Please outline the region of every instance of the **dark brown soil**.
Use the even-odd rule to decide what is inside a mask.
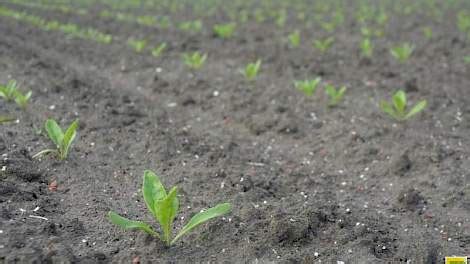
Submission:
[[[0,17],[0,84],[16,78],[23,88],[33,90],[32,102],[25,112],[13,104],[0,100],[0,112],[14,115],[19,121],[0,125],[0,174],[0,263],[129,263],[136,260],[146,263],[324,263],[388,263],[392,262],[439,263],[446,255],[470,255],[470,96],[470,66],[464,64],[462,57],[470,54],[470,45],[458,33],[453,19],[436,24],[423,17],[395,17],[391,19],[386,38],[377,42],[376,55],[367,63],[359,57],[357,26],[349,23],[338,31],[333,49],[323,56],[312,48],[308,40],[298,49],[290,49],[280,40],[289,30],[282,32],[271,25],[244,25],[233,40],[218,40],[209,32],[191,36],[173,29],[163,30],[106,20],[93,15],[81,16],[8,5],[12,9],[25,11],[47,18],[96,28],[123,40],[130,36],[145,36],[154,43],[165,41],[171,46],[161,58],[137,54],[120,41],[107,45],[68,37],[58,32],[46,32],[26,23]],[[178,229],[195,212],[224,201],[233,203],[233,213],[203,226],[170,249],[144,233],[121,230],[107,221],[108,210],[152,223],[140,193],[144,169],[155,170],[167,186],[179,185],[182,212],[176,225]],[[79,135],[67,161],[59,162],[51,157],[33,161],[31,156],[52,145],[41,129],[48,117],[56,118],[64,127],[76,118],[80,119]],[[425,98],[430,104],[423,113],[406,123],[396,124],[377,109],[377,103],[402,87],[406,89],[412,102]],[[293,89],[292,80],[317,77],[348,88],[344,101],[336,108],[327,108],[326,96],[321,90],[313,100]],[[389,56],[389,44],[411,40],[417,47],[408,64],[400,65]],[[181,63],[181,52],[200,50],[209,54],[208,62],[200,71],[192,72]],[[264,60],[260,76],[253,84],[245,82],[237,70],[258,58]],[[428,41],[422,36],[421,26],[434,25],[434,38]],[[57,183],[57,189],[51,188],[51,182]]]

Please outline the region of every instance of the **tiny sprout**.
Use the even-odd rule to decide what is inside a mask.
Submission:
[[[288,36],[288,40],[291,47],[295,48],[299,46],[300,44],[300,32],[299,30],[295,30],[295,31],[289,34]]]
[[[385,113],[389,115],[393,118],[398,121],[403,121],[408,119],[415,115],[424,110],[427,105],[427,101],[423,100],[419,102],[408,112],[406,111],[407,105],[407,101],[406,94],[403,90],[399,90],[393,95],[391,103],[385,101],[381,101],[380,106],[381,110]]]
[[[31,90],[25,94],[18,90],[17,82],[14,80],[10,80],[6,86],[4,86],[0,85],[0,97],[4,97],[7,101],[11,101],[14,100],[17,104],[19,106],[24,109],[26,108],[29,100],[32,94]]]
[[[43,150],[32,157],[37,158],[49,153],[55,153],[61,161],[67,159],[68,153],[72,143],[76,136],[76,131],[78,127],[78,120],[75,120],[67,129],[64,133],[55,120],[51,119],[46,120],[45,128],[49,137],[53,142],[56,146],[56,149],[49,149]]]
[[[147,41],[146,40],[142,40],[130,39],[128,41],[128,45],[134,49],[137,53],[139,53],[143,51],[147,45]]]
[[[184,53],[183,55],[183,59],[185,64],[192,69],[197,70],[201,68],[204,64],[207,58],[207,54],[201,55],[201,53],[197,52],[191,53],[193,54]]]
[[[202,31],[202,29],[203,25],[201,20],[193,20],[195,21],[191,21],[183,22],[179,24],[179,28],[180,30],[192,33],[196,33]]]
[[[294,84],[297,89],[301,91],[306,95],[304,96],[310,97],[314,94],[317,88],[319,83],[321,82],[321,78],[319,77],[315,78],[317,79],[300,81],[295,81]]]
[[[431,39],[433,36],[433,29],[430,27],[423,27],[422,30],[423,34],[427,39]]]
[[[213,28],[215,34],[219,37],[225,39],[232,37],[235,31],[236,27],[236,23],[226,23],[228,24],[223,24],[215,25]]]
[[[343,98],[346,91],[346,87],[344,86],[338,89],[334,87],[334,86],[330,84],[326,84],[325,87],[325,91],[329,98],[329,106],[332,107],[336,106],[342,99]]]
[[[392,47],[390,51],[391,55],[395,58],[401,63],[405,63],[409,58],[413,52],[414,50],[414,46],[408,43],[405,43],[399,46],[393,47]]]
[[[326,52],[330,49],[334,42],[334,38],[330,37],[327,38],[318,40],[314,40],[314,44],[313,42],[314,47],[320,51],[321,53],[325,53]]]
[[[252,81],[257,77],[259,70],[261,66],[261,60],[257,60],[256,63],[249,63],[241,73],[244,75],[246,80],[251,81]]]
[[[111,211],[108,214],[108,218],[112,223],[125,229],[137,229],[145,232],[163,241],[167,246],[171,246],[180,238],[198,226],[213,218],[219,217],[228,213],[231,211],[231,203],[223,203],[194,215],[173,239],[172,233],[173,223],[178,213],[180,207],[177,195],[177,188],[173,187],[168,193],[157,175],[149,170],[145,170],[143,179],[142,192],[147,208],[160,225],[163,234],[160,234],[149,225],[143,222],[139,221],[130,220],[119,215]]]
[[[18,88],[17,83],[15,80],[10,80],[6,86],[0,85],[0,97],[2,97],[6,99],[4,100],[10,101],[14,100],[16,97],[16,93],[18,92]]]
[[[26,108],[28,104],[29,99],[31,98],[32,92],[30,91],[25,94],[24,94],[19,91],[18,90],[15,94],[15,101],[19,107],[20,106],[22,109],[26,109]]]
[[[152,49],[152,55],[155,57],[159,57],[166,48],[167,46],[168,45],[164,42]]]
[[[374,47],[370,39],[369,38],[365,38],[361,41],[360,46],[361,52],[363,57],[367,58],[371,58],[373,54],[373,51]]]
[[[464,59],[463,57],[464,63],[469,64],[470,64],[470,55],[469,56],[465,56]]]
[[[457,25],[460,32],[465,33],[469,31],[470,31],[470,12],[469,14],[468,12],[463,10],[459,12],[457,16]]]

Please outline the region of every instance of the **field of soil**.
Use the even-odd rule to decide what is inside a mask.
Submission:
[[[441,24],[426,17],[397,15],[390,18],[385,38],[378,40],[373,59],[362,59],[358,51],[358,25],[348,20],[335,34],[335,43],[329,52],[322,54],[312,48],[310,39],[317,36],[315,31],[305,31],[305,41],[295,50],[281,40],[294,27],[288,23],[284,31],[271,24],[244,24],[232,39],[217,39],[209,29],[197,35],[173,29],[160,29],[98,17],[101,7],[95,5],[87,15],[69,14],[15,4],[0,3],[4,7],[64,23],[68,22],[110,33],[117,39],[143,36],[154,43],[168,42],[168,49],[159,58],[137,53],[127,46],[114,41],[107,45],[79,38],[71,38],[58,31],[46,31],[26,22],[0,16],[0,85],[16,78],[21,89],[34,91],[26,111],[0,98],[0,113],[14,116],[18,121],[0,124],[0,263],[176,263],[360,263],[441,263],[446,255],[470,255],[470,69],[461,59],[470,54],[470,41],[461,36],[455,25],[455,12],[447,12]],[[143,232],[123,230],[111,224],[105,216],[111,210],[132,219],[155,223],[148,212],[141,194],[142,176],[145,169],[155,170],[166,186],[179,186],[181,209],[175,229],[179,229],[194,213],[222,202],[232,202],[233,212],[200,227],[170,248]],[[46,118],[55,118],[64,128],[78,117],[80,124],[77,138],[67,160],[62,162],[51,156],[37,159],[31,157],[52,144],[43,129]],[[405,89],[412,104],[426,98],[429,106],[413,119],[398,123],[379,110],[378,101],[390,98],[397,89]],[[317,77],[348,89],[343,100],[337,107],[328,108],[325,92],[319,88],[315,97],[307,97],[293,87],[293,81]],[[411,41],[416,49],[408,63],[400,65],[389,53],[390,44]],[[182,62],[181,53],[198,50],[208,54],[207,62],[200,71],[189,70]],[[238,70],[259,58],[263,63],[258,78],[248,83]],[[432,39],[424,38],[420,28],[429,25],[435,30]],[[225,18],[217,16],[206,21],[208,29]]]

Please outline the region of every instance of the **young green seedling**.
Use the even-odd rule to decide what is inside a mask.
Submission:
[[[314,40],[314,44],[313,42],[314,47],[320,51],[321,53],[325,53],[326,52],[330,49],[334,42],[334,38],[330,37],[328,37],[328,38],[316,40]]]
[[[191,53],[193,54],[184,53],[183,55],[183,59],[185,64],[192,69],[197,70],[201,68],[204,64],[207,58],[207,54],[201,55],[201,53],[196,51],[197,52]]]
[[[297,89],[301,91],[306,95],[304,96],[310,97],[314,94],[317,88],[319,83],[321,82],[321,78],[319,77],[315,78],[317,79],[300,81],[295,81],[294,84]]]
[[[423,27],[422,30],[423,34],[427,39],[431,39],[433,36],[433,29],[430,27]]]
[[[467,11],[461,10],[457,15],[457,24],[458,28],[461,33],[465,33],[469,31],[470,31],[470,13],[467,12]]]
[[[15,80],[10,80],[6,86],[0,85],[0,97],[2,97],[6,99],[4,100],[10,101],[14,100],[16,97],[16,93],[18,92],[17,83]]]
[[[362,56],[366,58],[372,58],[373,52],[374,47],[370,39],[368,38],[364,38],[361,42],[360,47]]]
[[[29,99],[31,98],[32,92],[30,91],[25,94],[21,93],[20,91],[16,91],[15,94],[15,101],[19,107],[20,106],[22,109],[26,109],[26,108],[28,104]]]
[[[393,118],[398,121],[403,121],[409,119],[423,110],[424,110],[427,105],[427,100],[422,100],[415,105],[411,110],[407,112],[407,101],[406,94],[403,90],[399,90],[393,95],[391,103],[385,101],[381,101],[380,106],[381,110],[385,113],[389,115]]]
[[[134,49],[137,53],[139,53],[143,51],[147,45],[147,41],[146,40],[142,40],[130,39],[128,41],[128,45]]]
[[[153,49],[152,50],[152,55],[155,57],[159,57],[166,48],[167,46],[166,42],[162,43]]]
[[[291,47],[295,48],[299,46],[300,44],[300,32],[299,30],[295,30],[295,31],[289,34],[288,36],[288,40]]]
[[[470,64],[470,54],[469,56],[465,56],[463,59],[466,64]]]
[[[333,85],[329,84],[326,84],[324,89],[329,98],[329,106],[332,107],[336,106],[342,99],[347,89],[344,85],[343,87],[336,89]]]
[[[167,246],[171,246],[181,237],[191,231],[196,227],[204,223],[213,218],[221,216],[231,211],[231,204],[227,203],[218,204],[214,207],[198,213],[192,217],[189,221],[174,238],[172,234],[173,224],[179,210],[179,201],[177,197],[177,188],[173,187],[168,193],[158,177],[152,171],[146,170],[143,177],[142,193],[146,204],[150,212],[160,225],[162,235],[156,231],[149,225],[143,222],[139,221],[130,220],[119,215],[111,211],[108,214],[108,219],[114,224],[126,229],[136,229],[141,230],[163,241]]]
[[[33,156],[33,158],[37,158],[50,153],[55,153],[60,160],[63,160],[67,158],[68,154],[70,148],[72,143],[76,136],[76,131],[78,127],[78,120],[76,120],[66,129],[65,134],[54,119],[48,119],[45,124],[45,128],[49,137],[56,146],[56,149],[47,149],[40,152]]]
[[[257,76],[261,66],[261,60],[257,60],[256,63],[250,63],[246,66],[244,70],[241,71],[241,72],[245,77],[245,79],[249,81],[253,81]]]
[[[179,28],[180,30],[192,33],[197,33],[201,31],[202,31],[202,29],[203,25],[201,20],[195,20],[193,21],[189,21],[183,22],[179,24]]]
[[[335,30],[336,26],[337,25],[333,22],[321,22],[321,26],[326,32],[331,33]]]
[[[219,37],[225,39],[232,37],[235,31],[236,27],[236,23],[226,23],[228,24],[223,24],[215,25],[213,28],[214,33]]]
[[[404,43],[404,44],[394,47],[392,47],[390,51],[391,55],[395,58],[401,63],[405,63],[409,58],[413,52],[414,48],[411,44],[407,43]]]

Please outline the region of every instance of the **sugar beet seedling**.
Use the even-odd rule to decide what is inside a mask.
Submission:
[[[246,80],[248,81],[252,81],[256,79],[257,76],[261,66],[262,61],[258,59],[255,63],[250,63],[247,65],[246,66],[244,70],[241,70],[242,75],[244,75]]]
[[[190,220],[173,239],[172,234],[173,222],[178,213],[179,207],[179,201],[177,197],[177,188],[173,187],[168,193],[157,175],[149,170],[145,170],[143,178],[142,193],[146,204],[153,217],[159,222],[162,234],[157,233],[150,225],[140,221],[129,220],[111,211],[108,214],[108,219],[114,224],[126,229],[136,229],[141,230],[163,241],[167,246],[171,246],[180,238],[198,226],[213,218],[221,216],[231,211],[231,204],[227,203],[223,203],[194,215]]]
[[[32,157],[37,158],[50,153],[55,153],[60,160],[63,160],[67,158],[68,154],[70,148],[72,143],[76,136],[76,131],[78,127],[78,120],[76,120],[66,129],[65,134],[54,119],[48,119],[45,124],[45,128],[47,132],[49,137],[53,142],[56,146],[56,149],[49,149],[43,150]]]
[[[347,89],[344,85],[340,88],[335,88],[334,86],[330,84],[326,84],[324,89],[329,98],[329,102],[328,105],[329,107],[333,107],[337,105],[342,100]]]
[[[8,101],[12,101],[14,100],[17,104],[19,106],[24,110],[27,106],[29,99],[31,98],[32,92],[30,91],[25,94],[24,94],[18,89],[17,82],[14,80],[10,80],[6,86],[0,85],[0,97],[6,98],[4,99]]]
[[[204,64],[207,58],[207,54],[203,54],[203,55],[199,52],[197,51],[191,54],[185,53],[182,55],[184,63],[190,68],[196,70],[200,69]]]
[[[420,112],[424,110],[427,105],[427,100],[422,100],[415,105],[411,110],[407,112],[407,101],[406,94],[403,90],[399,90],[393,95],[391,103],[384,101],[380,102],[380,107],[383,112],[389,115],[393,118],[398,121],[404,121],[412,117]]]
[[[317,88],[319,83],[321,82],[321,78],[319,77],[316,78],[312,80],[296,81],[294,82],[294,86],[305,94],[305,96],[309,97],[313,96]]]

